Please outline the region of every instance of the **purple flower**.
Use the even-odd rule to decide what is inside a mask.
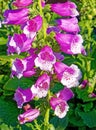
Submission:
[[[8,54],[18,53],[19,54],[22,52],[26,52],[27,51],[31,48],[32,44],[32,39],[28,39],[25,34],[14,34],[13,36],[9,36],[8,45],[7,43],[8,49],[7,50]]]
[[[33,3],[33,0],[17,0],[13,2],[13,5],[17,7],[24,7],[28,6]]]
[[[23,104],[27,102],[28,102],[34,98],[34,94],[32,93],[31,88],[23,89],[19,87],[18,86],[18,90],[17,88],[16,91],[14,95],[14,100],[17,102],[18,108],[22,108]]]
[[[83,80],[81,84],[80,83],[79,88],[83,89],[84,88],[85,88],[88,83],[88,80]]]
[[[4,13],[5,20],[4,18],[3,24],[10,24],[19,25],[23,24],[29,19],[28,16],[29,10],[26,8],[21,8],[23,9],[8,10],[7,9]]]
[[[50,71],[52,71],[53,64],[56,62],[56,57],[55,57],[51,48],[52,47],[46,46],[44,47],[43,47],[38,55],[38,56],[35,60],[35,65],[36,67],[40,67],[41,70]]]
[[[64,60],[64,55],[63,55],[60,53],[54,52],[54,56],[55,55],[57,60],[62,61]]]
[[[67,54],[81,54],[81,53],[85,55],[86,55],[85,49],[84,48],[82,44],[83,42],[83,40],[80,34],[75,35],[71,34],[65,34],[57,33],[55,36],[55,38],[58,43],[59,44],[62,51]]]
[[[66,64],[60,62],[56,62],[54,65],[54,67],[55,73],[56,73],[58,78],[63,85],[64,85],[68,88],[75,87],[79,85],[78,79],[79,80],[80,80],[82,76],[80,69],[75,65],[73,63],[71,66],[67,66]]]
[[[34,61],[35,57],[33,56],[34,57],[30,56],[24,59],[18,59],[18,58],[13,61],[12,68],[11,67],[12,70],[11,77],[17,76],[19,78],[23,77],[22,76],[26,77],[30,77],[36,73],[34,67]]]
[[[35,84],[36,85],[33,85],[31,89],[33,91],[31,92],[35,94],[34,95],[40,98],[48,96],[47,95],[47,93],[49,89],[50,85],[50,78],[46,73],[42,75],[41,75],[37,80]]]
[[[66,19],[60,19],[56,20],[56,22],[58,26],[58,27],[67,32],[73,33],[77,33],[81,30],[80,29],[78,25],[78,21],[76,17],[72,18]]]
[[[68,1],[69,2],[61,3],[51,4],[51,10],[57,14],[61,16],[69,16],[74,17],[80,14],[78,12],[76,9],[77,7],[75,4],[75,3]]]
[[[50,104],[52,108],[54,111],[55,115],[59,117],[60,118],[64,118],[66,116],[67,112],[69,109],[69,107],[66,101],[60,98],[54,97],[53,96],[50,100]]]
[[[35,119],[40,115],[40,111],[37,109],[30,109],[28,110],[22,114],[21,113],[18,117],[18,121],[19,119],[20,124],[23,124],[27,122],[31,122]]]
[[[62,99],[66,101],[70,100],[74,95],[71,89],[70,89],[66,87],[63,88],[65,89],[60,90],[56,95],[57,97]]]
[[[60,30],[57,26],[49,26],[47,29],[47,34],[50,34],[52,31],[57,33],[61,31]]]
[[[41,29],[43,20],[42,21],[42,17],[39,15],[38,15],[32,19],[28,21],[27,22],[25,25],[22,26],[24,26],[23,29],[24,34],[26,34],[28,38],[32,38],[32,39],[36,36],[36,32],[37,32]]]

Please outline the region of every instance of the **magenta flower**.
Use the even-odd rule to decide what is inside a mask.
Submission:
[[[69,16],[74,17],[80,14],[78,12],[76,9],[77,7],[75,4],[75,3],[68,1],[69,2],[61,3],[51,4],[51,10],[57,14],[61,16]]]
[[[72,18],[66,19],[60,19],[56,20],[58,27],[63,30],[67,32],[73,33],[77,33],[81,30],[80,29],[78,25],[78,21],[76,17]]]
[[[80,34],[75,35],[71,34],[65,34],[57,33],[55,36],[55,38],[58,43],[59,44],[62,51],[67,54],[81,54],[81,53],[85,55],[86,55],[85,49],[84,48],[82,44],[83,42],[83,40]]]
[[[13,2],[13,5],[17,7],[24,7],[28,6],[33,3],[33,0],[17,0]]]
[[[20,124],[23,124],[27,122],[31,122],[35,119],[40,115],[40,111],[37,109],[30,109],[28,110],[22,114],[21,113],[18,117],[18,121],[19,119]]]
[[[33,85],[31,89],[33,94],[36,96],[40,98],[45,97],[46,97],[50,86],[50,78],[46,73],[42,75],[37,79],[37,80],[35,84],[36,85]]]
[[[19,25],[23,24],[27,21],[28,21],[29,18],[28,17],[29,10],[26,8],[21,8],[23,9],[8,10],[7,9],[4,13],[5,20],[4,18],[3,24],[8,24]]]
[[[22,52],[26,52],[27,51],[31,48],[32,44],[32,39],[28,39],[25,34],[14,34],[12,38],[12,36],[9,36],[8,45],[7,43],[8,49],[7,50],[8,54],[18,53],[19,54]]]
[[[71,89],[70,89],[66,87],[63,88],[65,89],[60,90],[56,95],[57,97],[62,99],[66,101],[70,100],[74,95],[74,94]]]
[[[36,73],[34,67],[34,61],[35,57],[30,56],[24,59],[18,59],[18,58],[13,61],[12,68],[11,67],[12,70],[11,77],[17,76],[19,78],[24,77],[22,76],[26,77],[30,77]]]
[[[52,47],[46,46],[44,47],[43,47],[38,55],[38,56],[35,60],[35,65],[36,67],[40,67],[41,70],[50,71],[52,71],[53,64],[56,62],[56,57],[55,57],[51,48]]]
[[[60,118],[64,118],[66,116],[67,112],[69,109],[69,107],[66,101],[60,98],[54,97],[53,96],[50,100],[50,105],[54,111],[55,115],[59,117]]]
[[[28,38],[32,38],[32,39],[36,36],[36,32],[37,32],[41,29],[43,20],[42,21],[42,17],[39,15],[38,15],[32,19],[28,21],[27,22],[25,26],[24,24],[23,30],[24,34],[26,34]]]
[[[23,104],[27,102],[28,102],[34,98],[34,94],[32,93],[31,88],[23,89],[19,87],[18,86],[18,90],[17,88],[16,91],[14,95],[14,100],[17,102],[18,108],[22,108]]]
[[[66,64],[60,62],[56,62],[54,65],[54,69],[56,74],[57,74],[57,76],[61,83],[67,87],[68,88],[75,87],[79,85],[79,81],[77,80],[80,80],[82,76],[80,69],[75,65],[73,63],[71,66],[67,66]]]

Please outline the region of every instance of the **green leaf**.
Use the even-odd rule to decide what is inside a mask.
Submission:
[[[17,119],[17,117],[19,113],[17,107],[14,102],[7,100],[8,101],[1,99],[0,100],[0,120],[1,118],[0,123],[6,123],[6,124],[15,126],[18,122]]]
[[[0,37],[0,45],[3,45],[7,43],[7,39],[3,38],[5,37]]]
[[[18,79],[15,77],[16,78],[12,78],[8,80],[4,86],[3,85],[4,90],[8,90],[6,91],[10,90],[8,91],[14,91],[20,86],[22,88],[27,88],[32,86],[34,82],[34,78],[24,78],[24,77],[20,79]]]
[[[67,116],[65,117],[62,119],[61,119],[57,117],[53,117],[50,121],[51,125],[52,123],[56,129],[57,130],[64,130],[64,128],[66,128],[68,124],[68,120]]]
[[[4,124],[0,125],[0,130],[13,130],[13,129],[10,125],[10,127],[7,125],[3,123]]]
[[[83,102],[87,102],[96,100],[96,98],[93,98],[89,97],[89,94],[93,92],[93,88],[90,86],[83,89],[77,88],[76,89],[77,96],[78,98],[83,100]]]
[[[92,110],[94,111],[86,112],[79,112],[81,111],[78,112],[79,116],[83,119],[84,123],[90,128],[96,127],[96,110]]]

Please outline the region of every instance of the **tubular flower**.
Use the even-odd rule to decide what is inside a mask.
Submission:
[[[44,47],[43,47],[38,55],[38,56],[35,60],[35,65],[36,67],[40,67],[41,70],[50,71],[52,71],[53,64],[56,62],[56,58],[55,55],[54,55],[52,50],[51,47],[47,46],[46,46]]]
[[[29,77],[35,74],[34,63],[34,59],[35,57],[30,56],[24,59],[18,59],[18,58],[14,60],[12,66],[11,71],[12,69],[11,77],[17,76],[19,78],[23,77],[21,76],[28,77]]]
[[[9,40],[7,45],[8,47],[7,52],[9,53],[7,54],[11,54],[15,53],[20,54],[21,52],[25,52],[29,50],[31,48],[32,40],[33,39],[28,39],[25,34],[14,34],[12,38],[12,36],[9,36]]]
[[[51,4],[51,10],[57,14],[61,16],[69,16],[74,17],[80,14],[78,12],[76,9],[77,7],[75,4],[75,3],[68,1],[69,2],[61,3]]]
[[[23,104],[27,102],[28,102],[34,98],[34,94],[32,93],[31,88],[23,89],[19,87],[18,86],[18,90],[17,88],[16,91],[14,95],[14,100],[17,102],[18,108],[22,108]]]
[[[29,10],[26,8],[21,8],[23,9],[8,10],[7,9],[4,13],[5,20],[4,18],[3,24],[8,24],[19,25],[23,24],[27,21],[28,21],[29,18],[28,17]]]
[[[30,109],[28,110],[22,114],[21,113],[18,117],[18,121],[19,119],[20,124],[23,124],[27,122],[31,122],[35,119],[40,115],[40,111],[37,109]]]
[[[80,29],[78,25],[78,21],[76,17],[72,18],[66,19],[60,19],[56,20],[56,22],[59,28],[67,32],[73,33],[77,33],[81,30]]]
[[[86,55],[85,49],[84,48],[82,44],[83,42],[82,36],[79,34],[75,35],[71,34],[65,34],[57,33],[55,36],[55,38],[58,43],[59,44],[62,51],[67,54],[81,54],[81,53],[85,55]]]
[[[40,98],[48,96],[47,95],[47,93],[50,86],[50,78],[46,73],[42,75],[41,75],[36,82],[35,85],[33,85],[31,89],[33,94],[34,94],[38,97]]]
[[[17,7],[24,7],[28,6],[33,3],[33,0],[26,0],[28,1],[24,0],[17,0],[13,2],[13,5]]]
[[[32,38],[32,39],[36,36],[36,32],[37,32],[41,29],[43,20],[42,21],[42,17],[39,15],[38,15],[32,19],[28,21],[27,22],[24,26],[23,24],[23,30],[24,34],[26,34],[28,38]]]
[[[60,98],[54,97],[53,96],[50,100],[50,105],[54,111],[55,115],[59,117],[60,118],[64,118],[66,116],[67,112],[69,109],[69,107],[66,101]]]
[[[60,62],[56,62],[54,65],[54,69],[56,74],[57,74],[57,76],[61,83],[67,87],[68,88],[75,87],[79,85],[78,79],[79,80],[80,80],[82,76],[80,69],[75,65],[73,64],[70,66],[68,66]]]
[[[60,90],[56,95],[57,97],[62,99],[66,101],[70,100],[74,95],[71,89],[70,88],[64,87],[64,89]]]

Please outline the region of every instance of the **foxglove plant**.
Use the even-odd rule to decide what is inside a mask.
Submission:
[[[49,128],[49,116],[51,107],[54,111],[55,115],[60,118],[64,118],[69,110],[68,102],[74,95],[70,88],[79,86],[79,81],[82,77],[82,74],[80,70],[77,65],[74,64],[68,65],[61,62],[65,60],[65,58],[62,52],[72,55],[82,54],[86,54],[85,50],[82,44],[83,42],[82,36],[78,33],[80,30],[76,16],[80,14],[77,12],[77,7],[74,3],[69,1],[64,3],[50,4],[50,10],[61,16],[65,17],[60,19],[55,20],[56,24],[51,26],[47,24],[44,15],[43,10],[46,5],[43,0],[38,0],[38,6],[39,10],[37,14],[32,19],[28,8],[24,8],[32,4],[34,5],[33,1],[29,0],[25,2],[25,0],[17,0],[12,3],[15,6],[20,9],[6,10],[4,13],[5,20],[2,22],[7,25],[20,25],[22,33],[20,34],[14,33],[14,35],[9,37],[7,45],[8,47],[7,51],[9,55],[15,53],[20,54],[26,56],[21,59],[17,58],[13,61],[11,71],[11,77],[13,78],[16,76],[20,81],[20,78],[24,77],[28,78],[33,76],[36,77],[34,84],[25,89],[18,87],[15,92],[14,99],[17,103],[18,108],[22,108],[26,111],[18,116],[18,121],[22,124],[27,123],[25,122],[30,122],[37,118],[40,114],[44,116],[41,112],[43,108],[39,108],[39,105],[36,105],[34,109],[29,105],[24,108],[24,105],[26,103],[33,101],[35,102],[40,99],[46,104],[45,108],[47,109],[45,114],[44,125]],[[60,82],[60,84],[64,85],[63,88],[56,93],[51,92],[52,87],[52,83],[54,83],[54,76],[56,82]],[[52,43],[48,43],[47,39],[51,40],[46,37],[53,31],[55,33]],[[57,40],[57,47],[54,48]],[[43,44],[41,43],[43,38]],[[60,45],[60,50],[59,48],[58,44]],[[38,35],[40,31],[40,36]],[[60,51],[55,51],[58,49]],[[43,106],[42,104],[41,102],[41,106]],[[55,40],[55,45],[54,43]]]

